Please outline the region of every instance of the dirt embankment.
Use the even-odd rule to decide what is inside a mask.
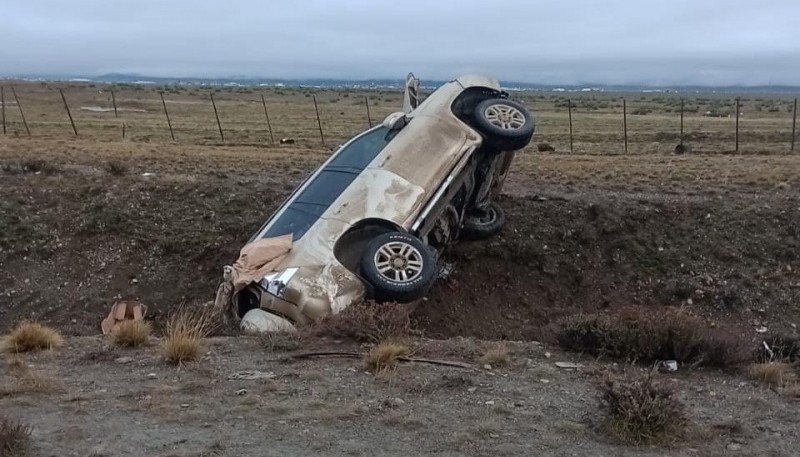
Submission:
[[[792,331],[791,324],[800,322],[800,233],[798,193],[786,190],[662,194],[662,188],[637,185],[635,191],[626,191],[622,182],[614,189],[538,182],[517,175],[503,201],[510,222],[501,236],[487,242],[461,244],[449,256],[457,271],[433,289],[426,304],[417,311],[417,324],[430,336],[472,335],[483,338],[547,339],[552,322],[568,314],[637,305],[648,306],[681,305],[755,335],[752,329],[766,325],[770,331]],[[145,171],[132,167],[114,176],[103,163],[65,163],[33,173],[10,161],[0,175],[0,249],[1,331],[26,318],[50,322],[72,334],[96,334],[101,317],[117,297],[144,300],[156,320],[183,302],[211,300],[223,265],[233,259],[241,246],[300,179],[270,169],[259,175],[250,166],[237,168],[234,162],[195,164],[190,174],[176,172],[182,166],[153,160]],[[143,177],[142,173],[155,168],[156,175]]]

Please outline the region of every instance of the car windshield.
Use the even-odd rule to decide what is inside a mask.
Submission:
[[[263,238],[280,236],[292,233],[294,241],[300,239],[307,231],[392,139],[393,135],[387,128],[380,126],[363,134],[337,152],[328,164],[308,182],[304,189],[291,200],[278,218],[270,222],[268,230],[264,233]]]

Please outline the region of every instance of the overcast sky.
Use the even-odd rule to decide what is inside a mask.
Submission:
[[[285,0],[1,0],[0,5],[0,75],[47,74],[92,75],[121,72],[160,76],[227,76],[365,78],[401,78],[411,69],[422,79],[446,79],[465,72],[487,73],[502,80],[562,84],[583,83],[708,84],[783,84],[800,85],[800,0],[561,0],[427,1]]]

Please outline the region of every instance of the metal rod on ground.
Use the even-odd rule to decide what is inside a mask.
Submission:
[[[212,92],[210,96],[216,119],[218,126],[220,136],[222,141],[224,142],[224,136],[217,110],[215,103],[214,97]]]
[[[6,135],[6,127],[5,108],[4,87],[0,85],[0,104],[2,111],[2,117],[3,135]]]
[[[738,154],[739,150],[739,115],[740,107],[739,103],[740,101],[738,97],[736,99],[736,115],[735,138],[735,150]]]
[[[171,124],[167,109],[165,102],[163,90],[160,93],[162,104],[168,124],[172,141],[174,142],[175,140],[174,133]]]
[[[317,101],[315,96],[313,96],[313,98],[318,125],[323,148],[326,148],[324,136],[318,109]]]
[[[792,151],[793,152],[795,148],[796,134],[797,109],[797,97],[796,99],[795,97],[794,102],[793,118],[792,127],[791,152]]]
[[[270,121],[264,96],[265,95],[261,94],[262,103],[264,110],[266,120],[270,136],[271,142],[273,144],[275,143]]]
[[[624,138],[624,151],[627,155],[628,150],[628,146],[627,125],[627,116],[626,103],[626,99],[623,98],[623,116]]]
[[[115,118],[118,117],[118,113],[117,106],[115,98],[115,94],[113,90],[113,89],[109,92],[111,92],[113,106],[114,110]]]
[[[681,98],[680,103],[680,145],[684,145],[684,100],[685,99]]]
[[[568,107],[569,125],[570,147],[570,153],[574,153],[573,144],[573,129],[572,122],[571,105],[571,101],[572,100],[568,99]]]
[[[79,136],[70,110],[64,94],[62,89],[59,88],[59,91],[66,110],[73,130],[75,136]]]
[[[12,93],[16,102],[25,128],[28,136],[32,136],[28,126],[25,116],[14,87],[11,87]]]
[[[372,126],[370,111],[368,97],[368,96],[363,97],[365,98],[366,111],[368,119],[368,124],[371,129]]]

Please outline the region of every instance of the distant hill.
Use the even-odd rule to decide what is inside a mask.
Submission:
[[[48,81],[65,81],[128,84],[182,85],[235,86],[251,87],[258,86],[372,89],[401,89],[404,83],[404,79],[365,79],[361,80],[343,79],[310,78],[294,79],[246,77],[211,78],[197,77],[159,77],[144,75],[121,73],[110,73],[98,76],[48,75],[23,75],[5,78]],[[787,94],[800,94],[800,86],[714,86],[692,85],[659,86],[645,85],[613,85],[588,83],[567,85],[544,84],[504,81],[500,84],[507,90],[512,91],[581,92],[691,92],[706,93],[711,92],[741,94],[748,93]],[[447,81],[441,80],[422,80],[422,87],[429,90],[438,87]]]

